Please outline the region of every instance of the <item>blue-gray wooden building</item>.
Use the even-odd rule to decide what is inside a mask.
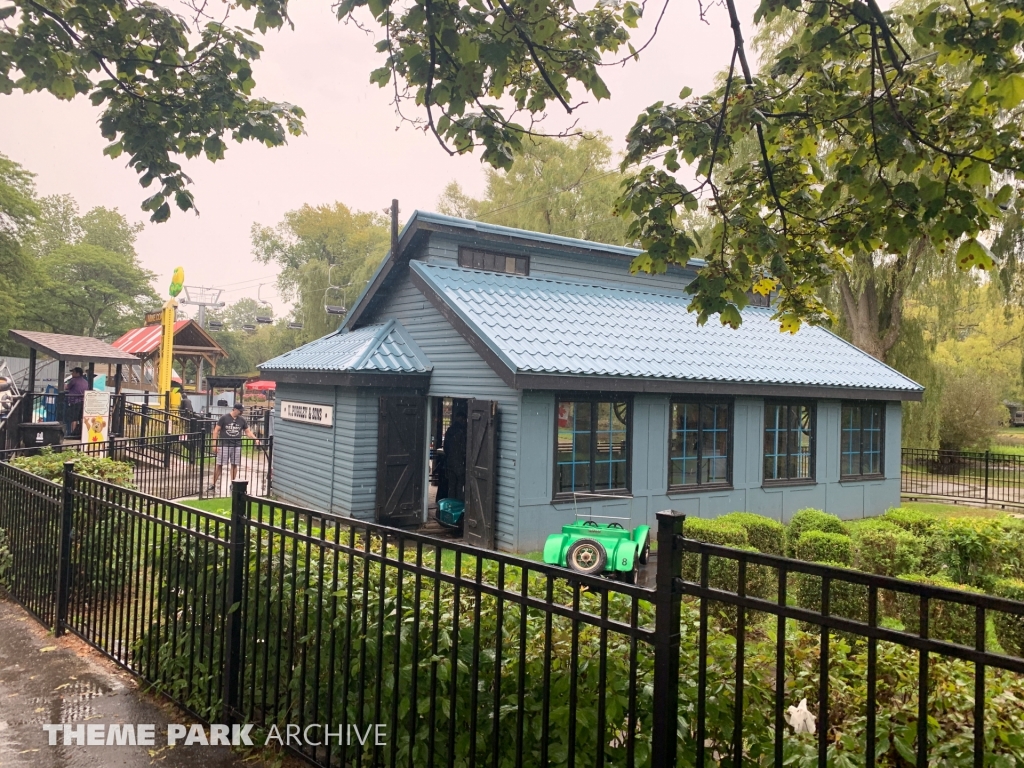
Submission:
[[[657,510],[672,508],[705,518],[744,509],[784,520],[799,508],[816,507],[853,519],[899,504],[901,401],[921,399],[922,387],[823,328],[804,326],[797,334],[781,333],[769,307],[747,307],[739,330],[724,328],[715,319],[701,327],[687,310],[690,268],[671,267],[665,275],[629,274],[632,249],[501,227],[417,211],[336,332],[262,364],[262,376],[278,381],[274,455],[275,491],[287,501],[390,524],[417,525],[433,514],[436,490],[430,483],[429,451],[440,444],[448,413],[463,407],[469,419],[466,494],[466,540],[504,550],[531,551],[580,512],[653,524]]]

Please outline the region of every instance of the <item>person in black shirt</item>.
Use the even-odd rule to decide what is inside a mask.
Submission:
[[[242,417],[243,407],[241,403],[236,402],[232,408],[231,413],[223,416],[219,419],[212,436],[215,443],[220,440],[217,444],[217,456],[213,481],[207,491],[214,491],[218,487],[224,465],[230,465],[231,469],[230,477],[233,481],[236,477],[238,466],[241,462],[242,435],[257,440],[256,436],[249,427],[246,419]]]
[[[465,491],[467,435],[466,425],[467,421],[465,410],[457,407],[453,409],[452,422],[445,434],[443,444],[448,481],[447,497],[461,501],[465,501]]]

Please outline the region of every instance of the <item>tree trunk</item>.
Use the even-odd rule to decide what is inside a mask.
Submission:
[[[904,299],[921,257],[928,245],[925,240],[919,240],[911,246],[907,254],[899,257],[892,264],[877,264],[872,254],[857,254],[854,258],[854,269],[865,276],[855,284],[847,272],[838,277],[841,313],[850,333],[853,344],[874,357],[884,362],[898,340],[902,324]]]

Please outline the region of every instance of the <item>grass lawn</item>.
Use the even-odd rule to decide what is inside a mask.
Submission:
[[[193,499],[182,503],[187,506],[209,512],[230,516],[231,506],[231,501],[230,497],[220,497],[222,498],[204,499]]]
[[[900,507],[919,511],[944,518],[967,517],[998,518],[1007,516],[1008,511],[972,506],[922,502],[903,502]]]

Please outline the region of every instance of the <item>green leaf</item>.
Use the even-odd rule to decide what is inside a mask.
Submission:
[[[988,163],[973,160],[964,176],[967,183],[976,186],[982,186],[987,187],[991,182],[991,171]]]
[[[1000,207],[1005,206],[1011,201],[1014,190],[1011,184],[1004,184],[998,191],[993,198],[993,202]]]
[[[975,238],[970,238],[961,243],[956,255],[956,263],[958,268],[965,271],[974,267],[986,270],[992,269],[995,264],[995,259],[989,248]]]
[[[1024,76],[1017,74],[1012,74],[1000,80],[999,84],[992,91],[993,95],[999,98],[1001,103],[1004,108],[1011,109],[1015,107],[1024,100]]]
[[[688,99],[693,92],[693,90],[691,87],[687,86],[682,89],[679,94],[679,99],[682,100]]]
[[[53,80],[49,88],[50,92],[62,100],[71,100],[75,94],[74,81],[69,77],[58,77]]]

